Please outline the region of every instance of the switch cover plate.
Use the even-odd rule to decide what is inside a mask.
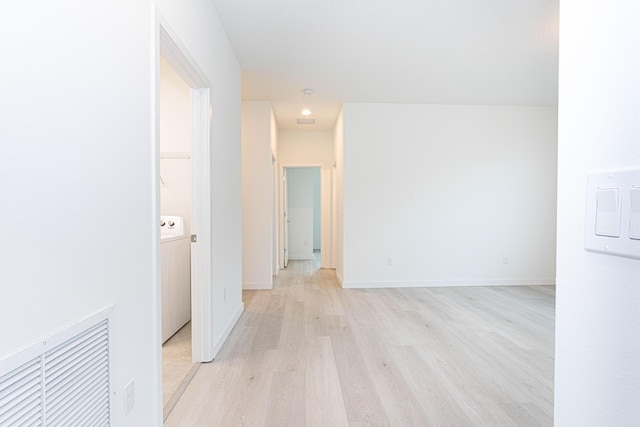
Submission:
[[[586,223],[585,221],[585,249],[606,254],[640,259],[640,169],[622,170],[589,173],[588,177]]]

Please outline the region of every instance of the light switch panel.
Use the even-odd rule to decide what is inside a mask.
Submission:
[[[630,207],[631,211],[630,216],[630,239],[640,240],[640,186],[636,186],[630,190]]]
[[[585,221],[585,249],[606,254],[640,259],[640,169],[633,169],[590,173],[588,177],[586,214]]]

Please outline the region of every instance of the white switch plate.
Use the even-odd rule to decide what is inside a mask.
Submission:
[[[585,249],[591,251],[607,254],[640,259],[640,240],[632,237],[635,233],[637,225],[631,220],[636,217],[632,210],[632,194],[640,185],[640,169],[589,173],[588,181],[585,232]],[[619,211],[611,211],[611,202],[618,197],[619,205]],[[609,205],[606,209],[598,208],[598,198],[602,204],[605,200]],[[619,188],[619,193],[615,190]]]

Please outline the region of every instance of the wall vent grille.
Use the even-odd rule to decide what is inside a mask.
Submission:
[[[41,362],[40,358],[36,358],[11,371],[0,377],[0,426],[25,425],[42,425],[42,393]]]
[[[78,333],[78,325],[87,322],[81,322],[7,359],[0,362],[0,426],[78,426],[82,425],[103,426],[110,426],[110,380],[109,357],[109,318],[100,321]],[[8,366],[10,370],[3,374]]]

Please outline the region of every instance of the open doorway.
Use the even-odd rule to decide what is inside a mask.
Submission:
[[[163,404],[166,415],[199,365],[193,362],[210,362],[213,358],[214,350],[212,329],[211,228],[210,154],[212,109],[210,100],[211,84],[161,16],[156,14],[156,32],[155,151],[154,163],[156,178],[156,184],[153,193],[157,208],[153,222],[159,230],[162,226],[162,216],[169,215],[182,218],[184,225],[183,233],[190,253],[180,269],[186,269],[190,275],[190,293],[180,293],[181,304],[186,302],[189,319],[181,321],[188,329],[181,328],[177,331],[187,343],[183,351],[189,372],[178,371],[177,390],[169,390]],[[156,282],[158,315],[158,367],[167,373],[167,364],[162,364],[162,341],[163,315],[176,316],[174,311],[167,312],[167,303],[172,304],[174,296],[162,295],[163,282],[171,273],[166,270],[176,266],[177,256],[163,260],[161,233],[158,229],[156,248],[157,276]],[[172,106],[167,114],[163,114],[162,102],[167,93],[161,93],[162,80],[170,74],[173,81]],[[162,141],[163,126],[175,140],[167,147]],[[161,198],[167,194],[166,190],[174,191],[174,199],[168,204]],[[159,379],[164,383],[168,375],[162,375]],[[180,117],[180,127],[176,123],[176,117]],[[163,211],[167,206],[171,206],[171,211]]]
[[[167,61],[162,55],[160,61],[160,88],[159,93],[160,115],[160,178],[161,254],[162,344],[163,394],[163,407],[167,405],[193,367],[191,327],[191,250],[190,246],[192,197],[191,184],[192,169],[191,164],[191,95],[189,85]]]
[[[289,260],[317,260],[320,264],[322,245],[322,226],[321,167],[284,167],[283,172],[284,180],[283,196],[284,244],[283,253],[285,268]]]

